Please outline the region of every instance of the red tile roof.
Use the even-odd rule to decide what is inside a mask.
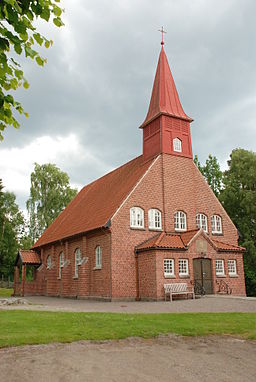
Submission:
[[[180,102],[177,90],[175,85],[164,49],[162,47],[160,54],[157,68],[150,101],[149,109],[145,120],[140,127],[144,127],[148,123],[156,117],[161,114],[166,114],[189,121],[194,121],[184,113],[182,106]]]
[[[141,155],[95,181],[84,187],[55,220],[44,232],[32,248],[34,248],[85,232],[105,226],[126,197],[149,167],[154,159],[144,162]]]
[[[246,248],[240,246],[236,246],[229,244],[218,241],[213,239],[212,241],[216,247],[218,251],[233,251],[235,252],[240,251],[238,252],[246,251]]]
[[[141,244],[136,247],[136,250],[141,251],[147,249],[186,249],[186,248],[182,240],[181,235],[162,232],[152,238]]]
[[[40,257],[35,251],[31,250],[20,250],[19,253],[22,263],[23,264],[32,264],[37,265],[41,264],[41,260]]]
[[[194,237],[200,232],[205,235],[201,230],[197,229],[192,230],[180,233],[170,233],[162,232],[142,243],[136,247],[136,251],[140,252],[149,249],[182,249],[186,250],[189,244]],[[208,236],[207,239],[215,247],[217,251],[231,251],[236,252],[245,251],[245,248],[225,243],[220,242],[216,240],[211,240]]]
[[[197,229],[191,230],[184,232],[181,233],[181,237],[183,242],[185,245],[186,247],[192,239],[200,230],[198,227]]]

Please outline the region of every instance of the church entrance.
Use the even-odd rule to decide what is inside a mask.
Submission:
[[[213,293],[212,286],[212,274],[211,261],[210,259],[200,258],[196,258],[198,259],[193,259],[193,260],[194,282],[199,284],[204,290],[206,294],[211,294]]]

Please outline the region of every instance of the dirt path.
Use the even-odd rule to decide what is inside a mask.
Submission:
[[[193,338],[170,335],[148,340],[133,338],[117,341],[107,341],[95,343],[84,341],[68,344],[56,344],[0,349],[0,380],[8,382],[31,382],[80,381],[93,382],[102,381],[141,382],[160,381],[191,382],[205,381],[210,382],[214,381],[229,382],[256,382],[256,341],[246,341],[228,337],[199,337]]]

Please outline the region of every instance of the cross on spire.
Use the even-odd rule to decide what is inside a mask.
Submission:
[[[164,33],[168,33],[165,31],[164,30],[163,25],[162,28],[159,30],[158,31],[162,33],[162,39],[161,44],[163,47],[164,43],[163,37]]]

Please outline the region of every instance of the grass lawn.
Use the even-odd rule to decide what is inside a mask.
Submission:
[[[93,340],[120,339],[132,336],[137,336],[147,338],[153,337],[160,334],[173,333],[189,336],[197,336],[213,334],[232,335],[256,340],[256,313],[197,313],[157,314],[129,314],[107,313],[53,312],[48,312],[8,310],[2,310],[0,313],[0,347],[28,344],[38,344],[54,342],[70,342],[80,340]]]
[[[10,297],[12,294],[14,290],[11,288],[0,288],[0,298]]]

